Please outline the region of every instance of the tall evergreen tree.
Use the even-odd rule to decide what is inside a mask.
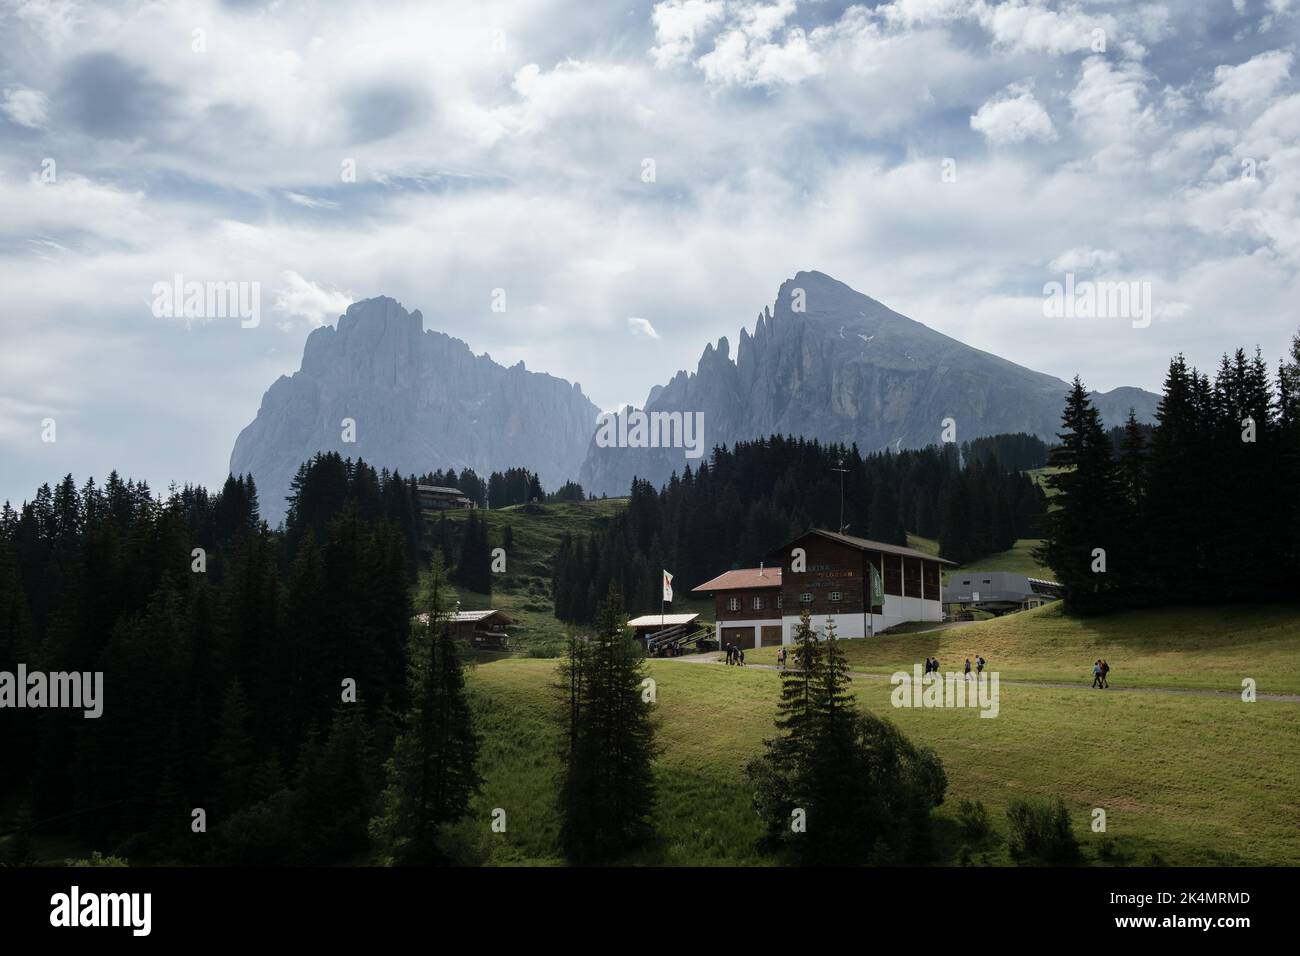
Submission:
[[[479,744],[465,690],[462,662],[447,620],[448,587],[440,557],[435,553],[421,604],[428,622],[413,631],[408,646],[408,683],[411,703],[386,768],[387,781],[380,814],[371,823],[371,831],[398,864],[444,864],[452,861],[445,840],[446,829],[468,813],[470,801],[481,783],[476,768]]]
[[[561,843],[567,858],[576,863],[608,863],[645,844],[653,834],[652,812],[655,800],[653,770],[656,725],[651,704],[644,696],[644,659],[640,648],[626,632],[621,591],[611,584],[596,616],[595,631],[589,642],[572,642],[569,657],[560,668],[560,681],[566,692],[563,715],[566,745],[559,798],[562,819]]]
[[[796,628],[793,667],[782,674],[782,695],[776,722],[778,737],[765,742],[765,754],[747,764],[745,772],[754,794],[754,806],[767,827],[763,845],[803,864],[915,863],[927,859],[931,848],[930,813],[942,801],[947,784],[940,759],[931,750],[913,747],[889,722],[858,712],[849,688],[851,680],[832,619],[828,619],[824,641],[818,639],[806,610]]]
[[[1124,538],[1117,507],[1119,487],[1111,448],[1099,416],[1080,380],[1076,376],[1063,413],[1063,431],[1057,434],[1062,443],[1053,449],[1051,463],[1055,471],[1045,480],[1055,490],[1058,509],[1045,516],[1046,535],[1037,555],[1052,568],[1066,589],[1065,604],[1068,611],[1084,613],[1101,611],[1115,605],[1111,562],[1125,564],[1132,553],[1132,544]]]

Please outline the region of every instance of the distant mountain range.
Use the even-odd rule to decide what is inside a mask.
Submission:
[[[583,393],[580,386],[546,374],[527,370],[522,362],[507,368],[485,355],[476,356],[464,342],[440,332],[424,330],[421,312],[408,312],[392,298],[377,297],[353,303],[334,327],[319,327],[308,336],[299,372],[277,379],[264,396],[255,420],[239,433],[229,467],[233,474],[252,472],[258,487],[262,514],[273,526],[283,518],[291,482],[300,464],[319,451],[333,451],[408,475],[469,466],[482,476],[520,464],[538,473],[545,488],[552,489],[577,475],[599,410]],[[355,442],[344,441],[344,418],[355,422]]]
[[[780,287],[774,309],[761,313],[752,336],[742,327],[734,359],[727,338],[705,348],[694,373],[679,371],[666,386],[653,388],[644,407],[645,412],[703,411],[707,447],[781,433],[856,444],[862,452],[923,446],[941,441],[944,419],[952,418],[957,442],[991,434],[1024,432],[1055,440],[1068,383],[966,345],[902,315],[821,272],[801,272]],[[634,475],[660,483],[690,463],[681,449],[602,447],[593,439],[578,479],[587,490],[624,494]],[[1125,386],[1091,396],[1107,425],[1121,424],[1132,406],[1140,421],[1153,421],[1159,395]]]
[[[271,385],[253,422],[240,433],[231,457],[232,473],[252,472],[260,489],[263,515],[274,524],[283,517],[285,496],[298,465],[318,451],[333,450],[407,473],[470,467],[481,475],[516,465],[537,471],[548,490],[572,478],[596,494],[625,495],[634,476],[660,483],[689,464],[699,464],[683,448],[605,447],[597,428],[598,409],[575,384],[516,365],[507,369],[452,337],[424,329],[420,312],[409,313],[391,298],[381,297],[353,303],[335,328],[322,327],[308,337],[300,371]],[[857,444],[863,452],[923,446],[941,441],[944,418],[954,420],[957,441],[1005,432],[1026,432],[1051,440],[1058,429],[1068,383],[963,344],[898,313],[820,272],[801,272],[781,286],[773,309],[764,309],[752,335],[742,328],[734,359],[727,338],[706,346],[694,373],[679,371],[666,385],[653,387],[642,411],[702,413],[704,455],[714,446],[779,433]],[[1141,421],[1153,421],[1159,395],[1128,387],[1091,395],[1107,425],[1120,424],[1132,407]],[[356,442],[342,441],[342,419],[356,421]]]

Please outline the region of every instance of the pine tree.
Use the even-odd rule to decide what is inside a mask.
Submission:
[[[833,620],[828,618],[824,640],[819,641],[805,610],[795,631],[794,666],[782,674],[782,695],[776,720],[779,736],[765,742],[765,754],[746,765],[745,774],[754,794],[754,806],[767,826],[763,846],[806,864],[912,863],[926,860],[930,849],[930,810],[941,802],[947,786],[940,759],[931,750],[913,747],[889,722],[858,712],[849,688],[851,680]]]
[[[656,751],[653,705],[644,698],[644,660],[640,647],[626,634],[621,591],[612,584],[596,615],[595,632],[587,647],[570,646],[571,654],[560,668],[560,681],[567,690],[563,718],[567,742],[559,798],[561,813],[561,844],[567,857],[575,863],[602,863],[612,861],[645,844],[653,834],[652,811],[656,800],[652,766]]]
[[[1069,612],[1092,613],[1114,606],[1110,563],[1125,564],[1134,552],[1132,543],[1124,539],[1117,508],[1118,488],[1111,448],[1098,414],[1079,378],[1075,377],[1063,414],[1063,431],[1058,434],[1062,444],[1053,449],[1051,464],[1056,470],[1045,480],[1057,493],[1052,502],[1059,507],[1045,517],[1046,534],[1036,556],[1053,569],[1058,581],[1065,586],[1065,606]],[[1099,570],[1104,559],[1106,572]]]
[[[465,690],[462,665],[453,635],[447,623],[446,604],[449,592],[441,559],[435,554],[421,604],[428,617],[426,625],[414,629],[408,645],[408,684],[411,703],[385,769],[387,778],[380,815],[371,822],[370,831],[398,864],[438,864],[451,862],[445,844],[445,830],[468,813],[470,800],[481,784],[476,768],[479,744]]]

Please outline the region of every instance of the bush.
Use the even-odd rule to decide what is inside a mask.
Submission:
[[[1116,841],[1108,836],[1101,840],[1097,850],[1099,859],[1113,863],[1125,863],[1129,858],[1130,854]]]
[[[1010,825],[1009,846],[1012,856],[1020,859],[1056,864],[1064,864],[1076,861],[1080,852],[1072,829],[1069,814],[1063,800],[1059,796],[1049,801],[1015,800],[1008,806],[1007,815]]]
[[[958,820],[963,836],[972,843],[977,843],[985,839],[991,833],[991,824],[987,810],[981,801],[962,800],[958,807]]]
[[[531,658],[553,659],[564,656],[566,645],[562,642],[545,642],[528,645],[524,650],[524,657]]]

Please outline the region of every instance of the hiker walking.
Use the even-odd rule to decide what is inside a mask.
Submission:
[[[1101,663],[1101,674],[1102,688],[1105,689],[1109,686],[1108,682],[1109,666],[1106,660],[1102,658]]]
[[[964,672],[965,679],[969,680],[971,676],[972,664],[971,666],[971,661],[968,657],[965,661],[965,665]]]
[[[976,659],[976,667],[977,675],[982,673],[985,665],[985,659],[981,656],[977,654]]]
[[[738,659],[738,665],[743,667],[745,660],[744,650],[740,648],[737,649]]]
[[[1102,687],[1102,681],[1103,675],[1100,658],[1095,661],[1093,669],[1094,678],[1092,686],[1094,688],[1098,688]]]

